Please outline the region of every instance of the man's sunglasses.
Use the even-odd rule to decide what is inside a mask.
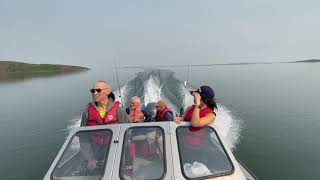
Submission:
[[[90,92],[93,93],[97,92],[98,93],[102,93],[100,92],[104,89],[90,89]]]

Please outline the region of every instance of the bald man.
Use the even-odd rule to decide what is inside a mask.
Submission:
[[[115,101],[115,97],[111,90],[111,87],[104,81],[99,81],[95,82],[93,87],[90,91],[92,95],[93,101],[87,105],[87,110],[83,113],[82,117],[81,126],[90,126],[103,125],[119,123],[125,123],[129,122],[128,118],[126,114],[119,105],[120,105],[119,101]]]
[[[115,97],[111,90],[111,87],[104,81],[96,81],[93,87],[90,91],[92,95],[93,101],[88,104],[86,109],[83,113],[81,122],[81,126],[92,126],[105,125],[130,122],[126,114],[119,105],[119,101],[115,101]],[[80,151],[84,158],[87,162],[87,167],[91,174],[92,173],[101,171],[101,167],[104,163],[105,159],[105,155],[111,140],[111,136],[106,136],[103,131],[94,131],[89,133],[89,135],[85,135],[79,136],[80,146]]]

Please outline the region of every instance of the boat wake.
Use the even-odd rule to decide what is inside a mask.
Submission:
[[[142,103],[146,104],[150,102],[155,102],[159,100],[159,99],[163,99],[167,104],[174,112],[174,113],[179,112],[181,108],[185,109],[189,106],[193,104],[193,98],[188,91],[196,89],[191,86],[185,86],[184,82],[174,77],[174,72],[167,70],[152,70],[146,70],[142,72],[137,73],[135,77],[126,84],[120,88],[121,92],[122,98],[118,98],[119,96],[118,90],[114,90],[116,97],[121,101],[123,106],[125,107],[129,106],[130,98],[134,96],[138,96],[142,101]],[[241,128],[241,120],[234,117],[230,111],[224,106],[218,103],[217,117],[214,123],[215,128],[227,146],[231,149],[235,149],[236,145],[239,141]],[[71,129],[80,125],[80,118],[77,120],[73,120],[71,125],[67,129]]]

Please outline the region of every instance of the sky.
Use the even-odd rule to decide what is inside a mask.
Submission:
[[[319,44],[320,40],[320,1],[316,0],[216,0],[184,0],[180,1],[152,0],[116,0],[112,1],[102,0],[87,1],[89,0],[0,0],[0,60],[9,60],[33,63],[48,63],[86,66],[91,68],[107,66],[113,66],[115,56],[119,66],[152,65],[200,64],[215,63],[264,62],[274,62],[320,58]]]

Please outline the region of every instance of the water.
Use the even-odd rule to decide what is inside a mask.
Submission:
[[[320,119],[318,112],[320,98],[319,91],[320,63],[300,63],[298,64],[244,65],[232,66],[194,67],[190,69],[189,88],[197,87],[204,84],[211,85],[215,90],[220,109],[218,113],[219,117],[216,121],[219,131],[241,160],[261,179],[318,179],[317,171],[320,167],[320,156],[316,153],[320,151],[319,135]],[[2,103],[0,113],[0,169],[1,179],[41,179],[48,169],[69,132],[70,128],[77,126],[81,111],[90,99],[89,90],[93,81],[102,79],[108,81],[113,87],[117,87],[113,69],[101,70],[96,69],[85,73],[63,76],[25,79],[21,81],[11,81],[0,82],[0,99]],[[161,96],[165,98],[171,106],[180,107],[176,104],[190,103],[190,98],[183,99],[184,94],[181,90],[187,74],[186,68],[170,69],[175,72],[174,78],[168,78],[163,85],[156,76],[147,78],[141,83],[146,87],[140,91],[146,96],[142,99],[147,102],[158,98],[159,90]],[[123,96],[128,95],[139,86],[132,84],[136,73],[142,70],[134,70],[120,69],[119,73]],[[180,88],[175,88],[174,93],[178,98],[164,91],[173,87],[169,84],[179,82]],[[167,79],[163,75],[160,80]]]

